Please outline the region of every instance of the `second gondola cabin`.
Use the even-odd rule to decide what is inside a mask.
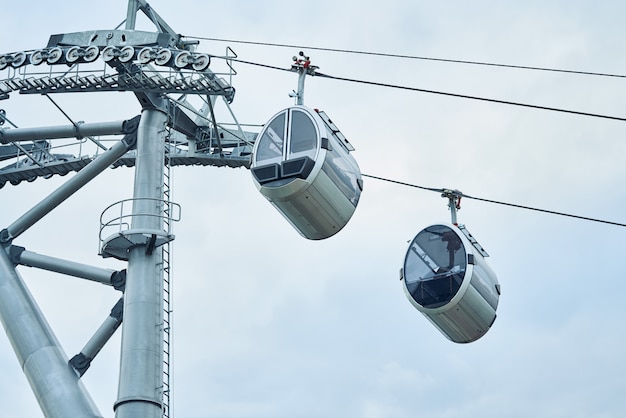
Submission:
[[[469,343],[482,337],[494,323],[500,294],[500,286],[496,276],[485,260],[488,255],[463,225],[435,224],[420,231],[411,242],[407,251],[401,271],[401,278],[405,293],[412,305],[423,314],[450,340],[457,343]]]
[[[334,235],[345,226],[354,213],[359,200],[363,185],[360,170],[355,160],[350,153],[354,149],[324,112],[319,111],[300,105],[283,110],[272,117],[258,135],[253,149],[251,170],[256,187],[279,211],[303,237],[313,240],[324,239]]]

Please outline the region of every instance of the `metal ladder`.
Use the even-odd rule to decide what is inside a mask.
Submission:
[[[172,252],[171,242],[168,242],[162,246],[162,266],[163,288],[163,322],[162,326],[163,336],[163,375],[162,398],[162,414],[163,418],[173,418],[172,379],[172,343],[171,339],[172,335],[172,291],[171,280],[172,276],[171,272]],[[171,213],[171,190],[170,186],[171,176],[171,168],[169,150],[169,139],[169,134],[166,140],[165,162],[164,175],[163,198],[165,202],[164,213],[165,230],[170,230],[172,213]]]

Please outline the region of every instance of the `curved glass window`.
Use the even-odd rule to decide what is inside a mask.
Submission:
[[[404,278],[408,291],[417,303],[426,308],[435,308],[447,304],[457,293],[462,283],[467,266],[465,249],[459,236],[449,227],[445,225],[433,225],[421,231],[412,241],[406,256],[404,266]]]
[[[257,163],[262,161],[264,163],[270,162],[273,160],[281,161],[283,154],[283,145],[285,137],[286,112],[283,112],[274,119],[269,125],[263,134],[259,141],[255,156]]]
[[[354,160],[349,159],[348,153],[342,152],[340,153],[338,149],[333,149],[327,152],[325,161],[322,169],[337,187],[354,206],[356,206],[360,197],[361,190],[358,185],[358,180],[360,177],[360,171]]]
[[[293,110],[291,114],[291,120],[289,138],[290,136],[290,154],[300,153],[309,151],[306,155],[313,157],[317,147],[317,131],[313,122],[307,114],[298,110]]]

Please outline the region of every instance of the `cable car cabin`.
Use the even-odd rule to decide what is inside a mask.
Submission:
[[[350,153],[353,148],[324,113],[299,105],[285,109],[278,113],[267,123],[259,134],[253,150],[251,170],[255,184],[259,190],[305,238],[315,240],[325,239],[335,234],[345,226],[355,211],[362,189],[362,180],[360,170],[355,160]]]
[[[495,321],[500,289],[496,276],[484,259],[488,255],[464,227],[450,224],[436,224],[423,229],[411,242],[406,254],[401,276],[405,293],[414,307],[424,314],[445,336],[453,342],[464,343],[475,341],[486,333]]]

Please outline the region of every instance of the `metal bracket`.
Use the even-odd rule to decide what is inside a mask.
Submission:
[[[119,291],[124,292],[125,289],[127,272],[125,268],[124,270],[119,271],[114,273],[111,277],[111,283],[114,288],[115,289]]]
[[[123,320],[123,308],[124,310],[123,298],[121,298],[112,309],[110,313],[110,316],[115,319],[119,322],[121,323]]]
[[[10,245],[13,239],[7,228],[0,230],[0,245],[5,246]]]
[[[124,121],[122,129],[125,135],[122,141],[125,144],[129,151],[135,148],[137,144],[137,133],[141,116],[139,115],[131,119]]]
[[[90,367],[92,359],[86,357],[83,353],[79,353],[73,357],[69,360],[69,364],[78,374],[78,375],[82,377]]]
[[[137,132],[135,131],[133,132],[125,135],[125,136],[122,140],[122,141],[126,146],[129,151],[135,148],[137,143]]]
[[[137,97],[141,104],[143,109],[152,109],[161,111],[165,113],[169,114],[170,103],[169,99],[160,94],[148,92],[135,92],[136,97]]]
[[[152,234],[148,241],[146,245],[145,252],[146,255],[152,255],[154,250],[156,246],[157,236],[156,234]]]
[[[127,134],[129,134],[137,131],[141,117],[141,115],[137,115],[139,116],[136,116],[131,119],[125,120],[122,125],[122,133]]]
[[[457,211],[461,209],[460,203],[463,193],[458,190],[444,189],[441,196],[448,199],[448,206],[451,212],[451,223],[458,226],[457,215]]]
[[[12,263],[16,265],[20,263],[21,254],[25,251],[25,248],[23,247],[11,245],[9,249],[9,258]]]

